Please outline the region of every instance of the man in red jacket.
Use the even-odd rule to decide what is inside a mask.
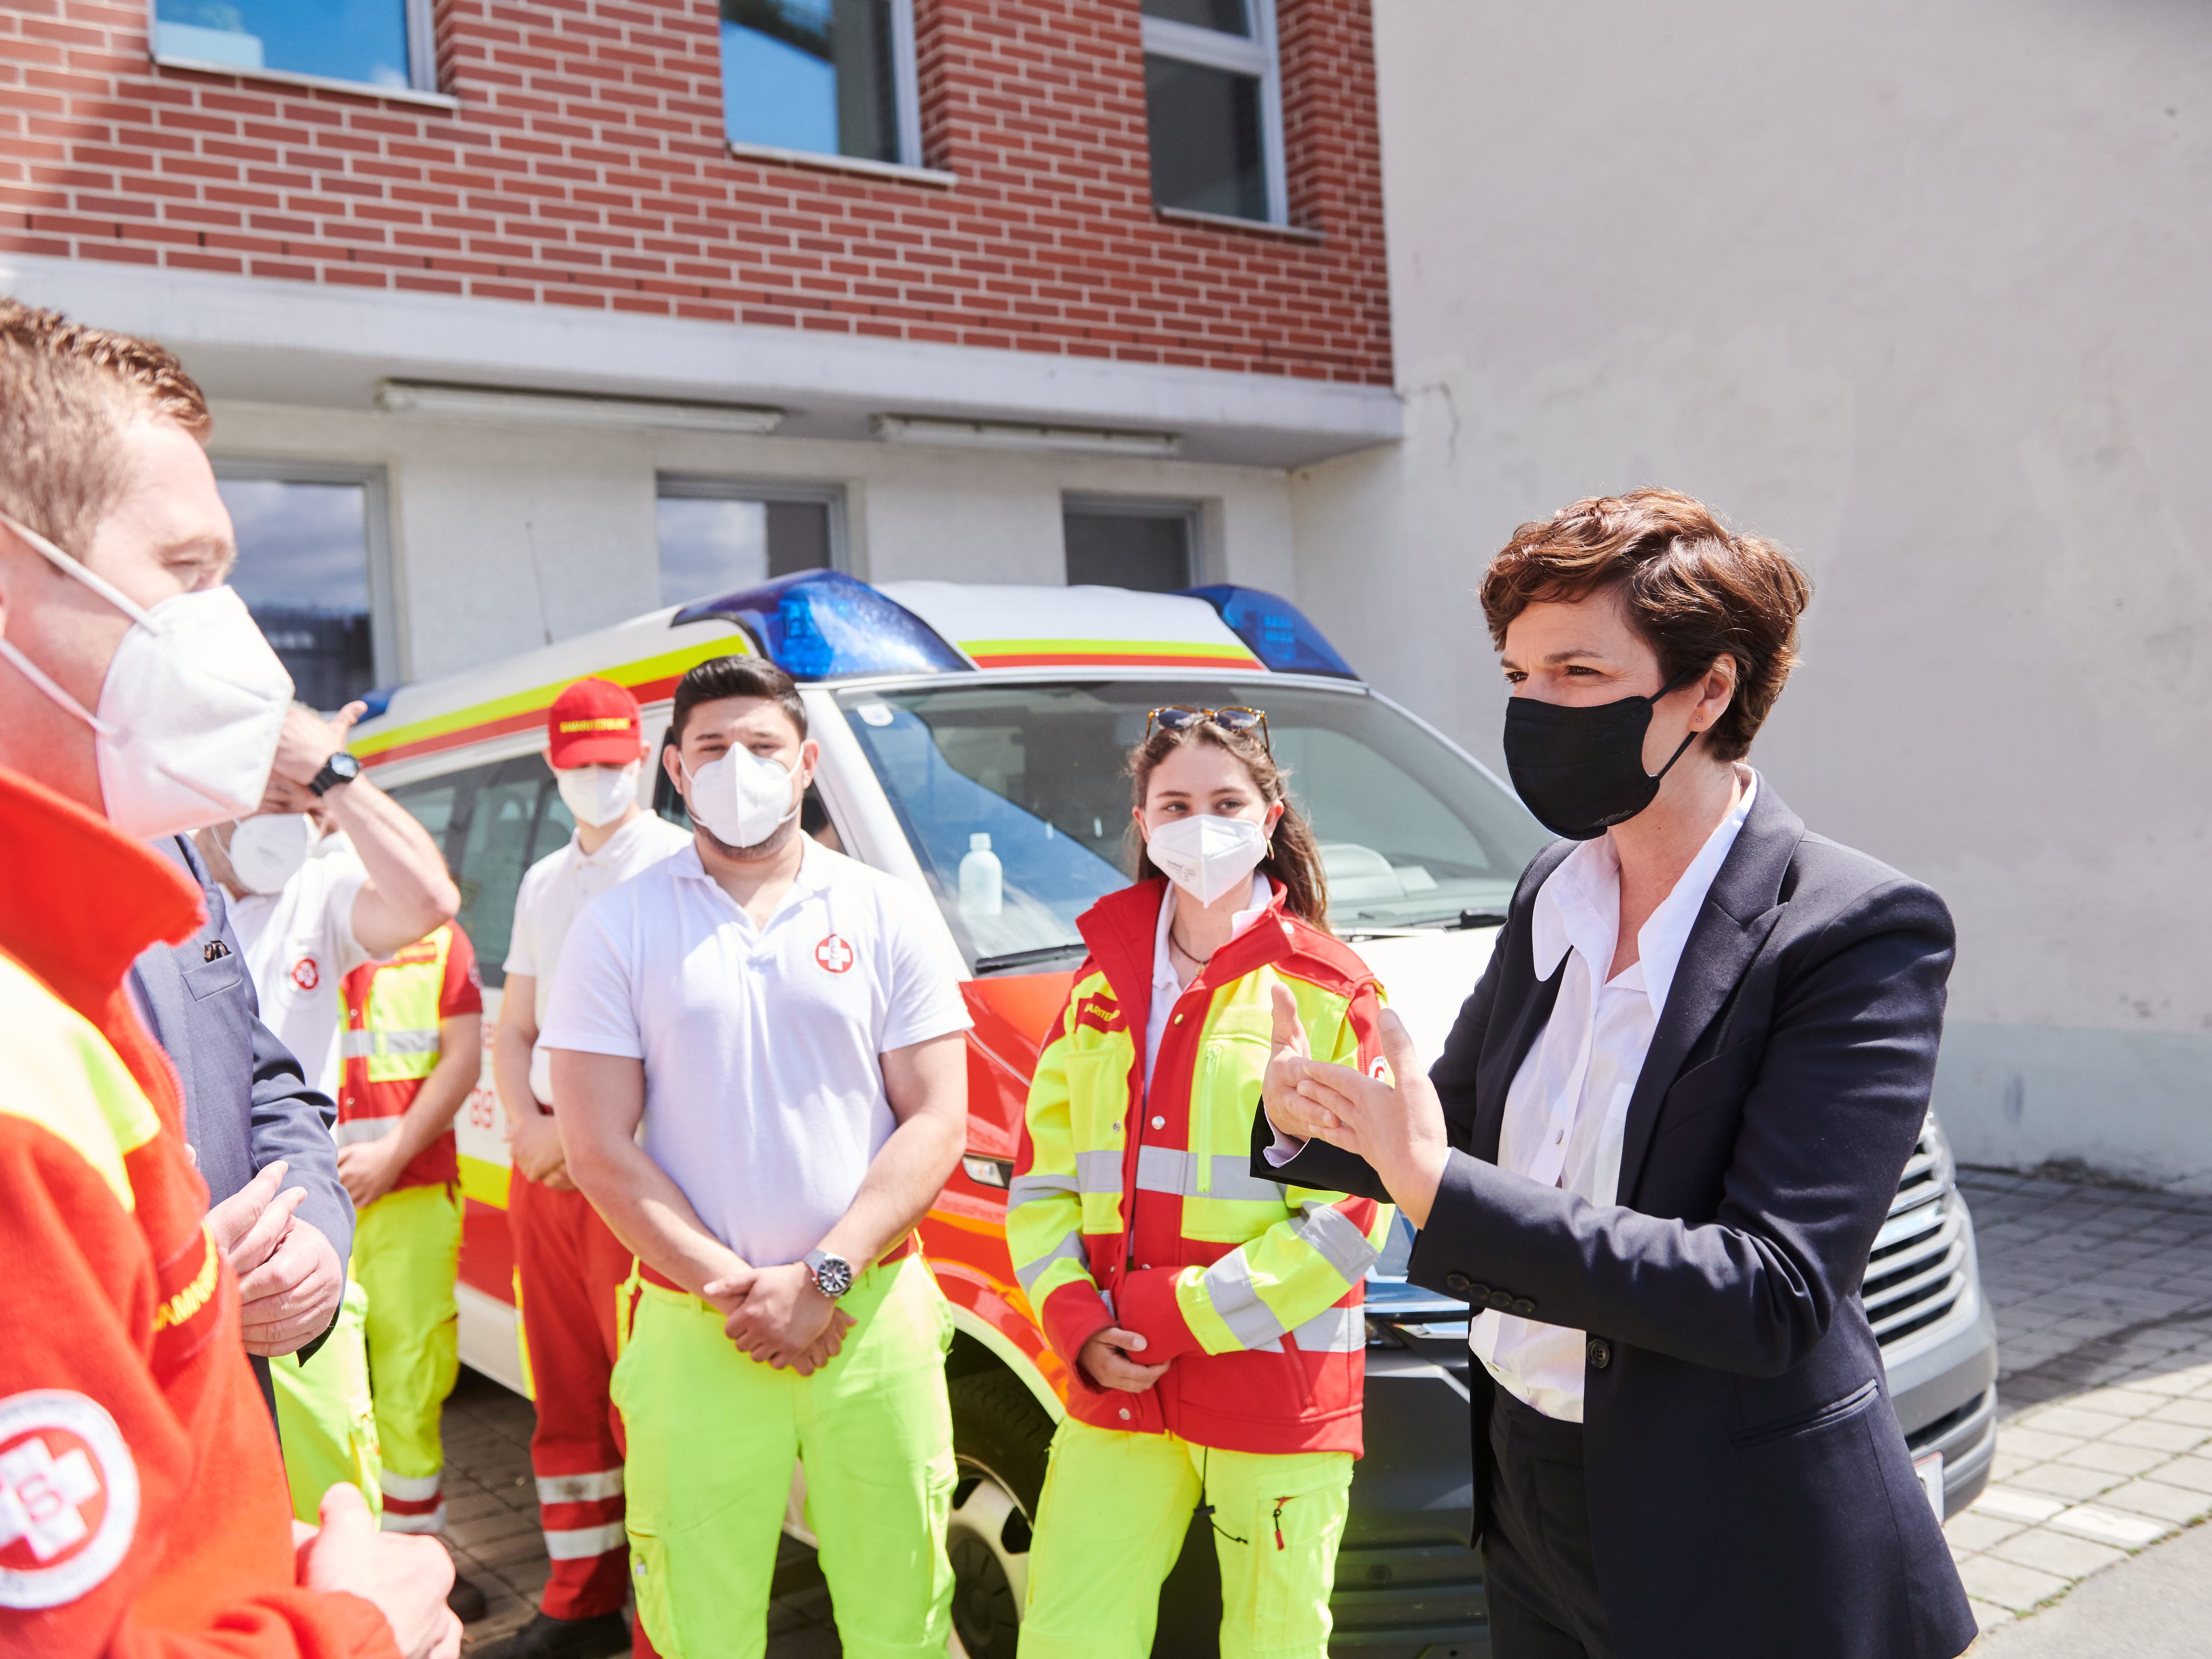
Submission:
[[[141,950],[188,937],[202,918],[199,893],[142,842],[252,810],[277,752],[290,684],[223,580],[234,555],[230,526],[199,443],[209,422],[203,396],[166,350],[0,300],[0,1655],[451,1659],[459,1626],[442,1603],[452,1566],[435,1540],[374,1534],[359,1495],[337,1490],[323,1504],[323,1529],[295,1540],[276,1446],[241,1346],[238,1285],[226,1255],[251,1255],[253,1237],[216,1239],[206,1224],[207,1189],[188,1161],[176,1075],[140,1021],[124,976]],[[296,1198],[288,1194],[249,1224],[273,1242]]]

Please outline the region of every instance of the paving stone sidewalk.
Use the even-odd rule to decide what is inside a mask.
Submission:
[[[1946,1533],[1984,1630],[2007,1623],[2063,1595],[2081,1580],[2212,1514],[2212,1201],[1967,1170],[1960,1177],[1977,1226],[1983,1286],[1997,1314],[2001,1349],[1998,1443],[1990,1486],[1972,1509],[1951,1520]]]

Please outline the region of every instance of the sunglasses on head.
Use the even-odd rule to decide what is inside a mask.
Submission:
[[[1146,735],[1147,740],[1155,728],[1178,732],[1210,722],[1224,732],[1239,733],[1258,729],[1267,751],[1273,756],[1266,713],[1243,705],[1216,709],[1174,705],[1151,709]]]

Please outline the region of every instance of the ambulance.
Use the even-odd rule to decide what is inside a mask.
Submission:
[[[629,687],[643,708],[647,745],[662,747],[674,684],[694,664],[725,654],[767,656],[797,679],[823,758],[800,820],[807,833],[924,892],[968,971],[969,1123],[965,1156],[921,1228],[926,1253],[957,1321],[948,1375],[960,1469],[950,1535],[957,1633],[969,1659],[1013,1659],[1030,1529],[1066,1376],[1018,1285],[1005,1238],[1005,1206],[1030,1074],[1084,954],[1075,918],[1127,879],[1130,795],[1123,760],[1160,705],[1258,707],[1326,864],[1332,927],[1370,963],[1424,1054],[1433,1056],[1486,963],[1520,872],[1548,838],[1504,786],[1444,736],[1363,682],[1305,616],[1278,597],[1234,585],[1164,594],[1113,588],[883,583],[817,569],[645,616],[467,672],[374,696],[350,745],[373,777],[414,813],[447,851],[495,1015],[517,890],[525,870],[567,841],[573,826],[544,757],[546,708],[575,678],[595,674]],[[1443,1658],[1487,1650],[1479,1564],[1470,1549],[1468,1309],[1404,1282],[1411,1236],[1402,1224],[1367,1286],[1366,1424],[1333,1604],[1339,1650]],[[520,1392],[512,1252],[504,1222],[509,1165],[489,1062],[458,1126],[466,1212],[460,1289],[463,1360]],[[1162,1650],[1210,1650],[1218,1616],[1212,1549],[1199,1528],[1164,1593]],[[1978,1302],[1951,1273],[1928,1274],[1955,1230],[1937,1203],[1932,1225],[1904,1237],[1916,1330],[1957,1321],[1924,1292]],[[641,775],[652,809],[681,825],[684,805],[654,763]]]

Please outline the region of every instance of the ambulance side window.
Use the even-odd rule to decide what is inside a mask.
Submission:
[[[530,755],[482,769],[467,808],[457,875],[464,897],[459,921],[473,942],[486,985],[503,984],[503,963],[510,940],[516,896],[522,876],[538,848],[538,826],[548,798],[558,799],[551,775],[540,756]]]

